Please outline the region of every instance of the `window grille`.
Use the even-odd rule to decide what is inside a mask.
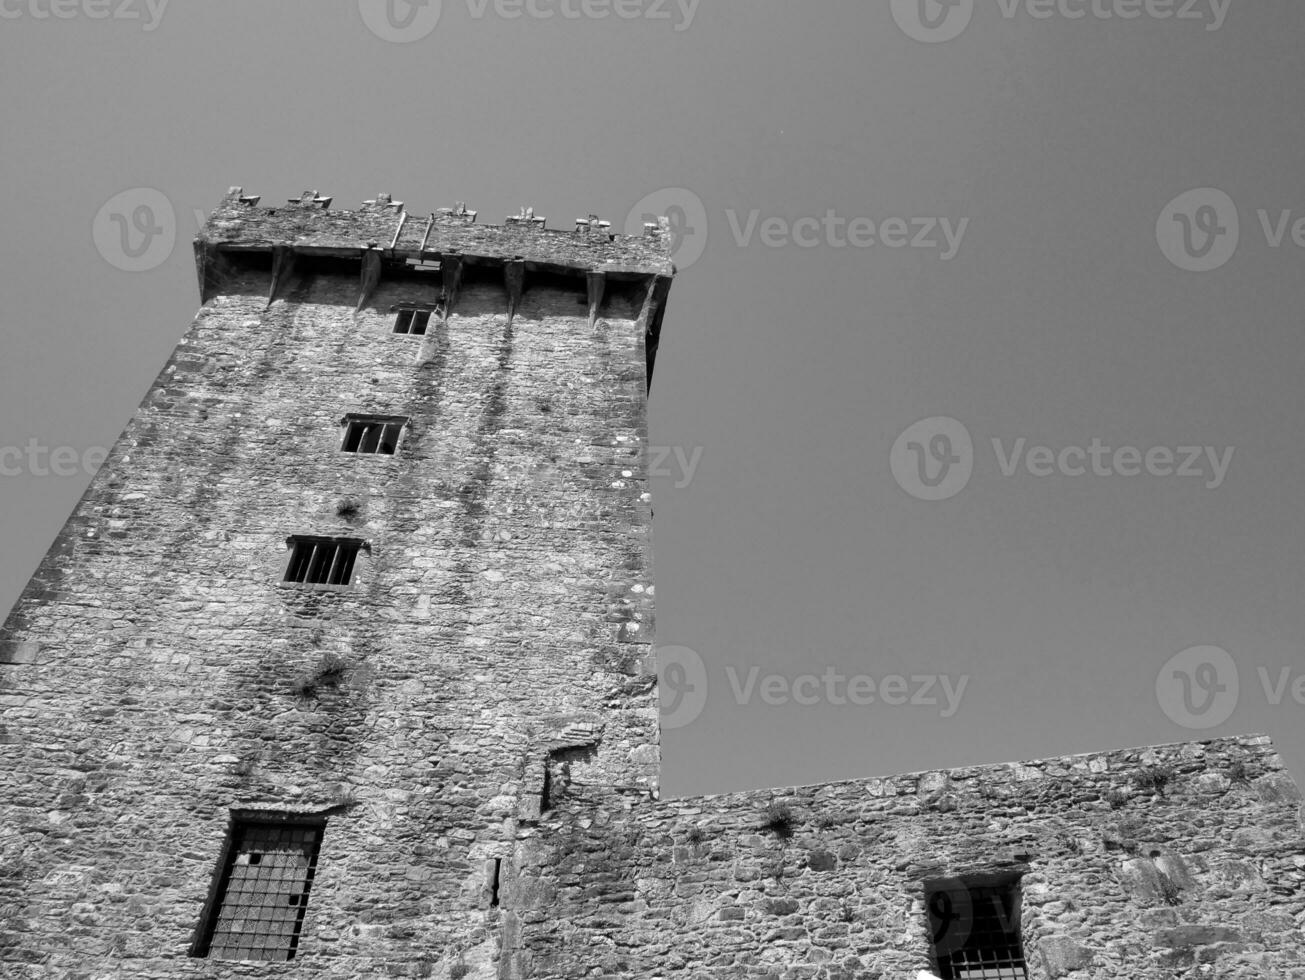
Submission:
[[[1027,980],[1027,973],[1020,935],[1020,903],[1018,879],[977,882],[952,879],[927,889],[927,904],[938,975],[943,980]]]
[[[345,452],[361,454],[393,455],[396,451],[402,431],[409,419],[403,417],[381,416],[370,416],[350,414],[344,418],[344,438],[340,449]]]
[[[325,820],[309,821],[284,814],[253,819],[234,819],[216,891],[197,955],[214,959],[233,960],[290,961],[296,954],[325,827]]]
[[[351,583],[357,555],[364,542],[358,539],[299,536],[294,536],[289,539],[291,554],[286,567],[284,582],[290,584],[325,586],[347,586]]]

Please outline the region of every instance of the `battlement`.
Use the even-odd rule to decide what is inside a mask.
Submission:
[[[332,198],[309,191],[279,207],[259,207],[260,198],[233,186],[205,223],[194,242],[197,276],[202,303],[220,291],[236,265],[252,260],[270,263],[269,306],[302,260],[356,261],[359,278],[357,309],[361,312],[385,278],[415,268],[441,274],[444,316],[452,312],[465,278],[501,276],[506,293],[506,312],[511,323],[525,291],[538,276],[570,278],[588,297],[590,327],[595,326],[609,287],[646,289],[643,319],[646,332],[646,371],[651,380],[668,291],[676,270],[671,259],[673,237],[667,217],[645,225],[642,237],[612,234],[611,223],[592,213],[576,220],[573,232],[546,229],[546,219],[525,206],[501,225],[477,225],[477,213],[460,201],[452,208],[440,208],[423,218],[408,214],[402,204],[383,192],[354,211],[331,211]]]
[[[388,194],[380,194],[354,211],[330,209],[332,198],[310,191],[280,207],[259,207],[260,198],[233,186],[209,218],[196,239],[196,255],[289,248],[300,254],[339,257],[361,256],[364,252],[380,250],[389,258],[434,261],[453,255],[472,265],[496,265],[524,261],[526,270],[576,274],[601,273],[621,278],[671,277],[675,271],[671,258],[672,236],[667,218],[644,226],[643,236],[612,234],[609,223],[592,214],[576,219],[574,231],[548,230],[546,220],[526,207],[500,225],[476,224],[477,213],[461,203],[423,216],[410,214]]]

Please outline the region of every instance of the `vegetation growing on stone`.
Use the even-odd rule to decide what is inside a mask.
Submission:
[[[794,827],[794,818],[791,808],[784,802],[772,800],[764,810],[763,828],[782,839],[792,838]]]
[[[299,697],[306,698],[314,697],[324,688],[338,688],[348,675],[350,665],[345,659],[328,651],[322,657],[312,671],[297,678],[294,684],[294,691]]]
[[[1164,797],[1166,789],[1174,779],[1175,773],[1171,766],[1149,766],[1143,768],[1135,777],[1134,782],[1140,790],[1153,793]]]

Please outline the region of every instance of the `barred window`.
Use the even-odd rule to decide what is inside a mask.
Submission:
[[[215,959],[232,960],[289,961],[296,955],[325,827],[324,818],[310,819],[288,814],[260,814],[254,819],[233,818],[223,859],[218,871],[217,887],[194,955]]]
[[[283,583],[326,587],[330,586],[345,587],[351,583],[358,552],[365,545],[361,539],[306,536],[292,536],[288,541],[291,553],[285,572]]]
[[[396,451],[404,426],[408,423],[407,417],[348,414],[343,421],[345,431],[341,451],[360,454],[393,455]]]
[[[938,976],[944,980],[1028,980],[1020,935],[1020,901],[1018,876],[986,876],[981,879],[945,879],[926,886],[926,901]]]

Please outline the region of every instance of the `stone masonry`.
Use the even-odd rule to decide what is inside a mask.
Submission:
[[[493,227],[460,205],[419,218],[383,194],[350,213],[314,193],[272,209],[233,188],[195,241],[201,309],[5,623],[0,639],[0,977],[157,980],[168,978],[583,978],[905,980],[939,967],[930,910],[941,893],[962,929],[969,896],[988,881],[1010,890],[1029,978],[1305,980],[1305,853],[1298,792],[1266,737],[1250,737],[700,799],[660,800],[645,404],[671,281],[671,235],[664,220],[637,237],[614,235],[593,216],[554,232],[528,210]],[[233,867],[260,860],[231,843],[232,816],[323,828],[309,893],[284,895],[300,922],[291,962],[215,957],[208,946]],[[294,535],[360,543],[351,581],[342,587],[286,583]],[[342,452],[349,415],[405,419],[394,455]],[[394,332],[406,309],[430,317],[424,334]]]

